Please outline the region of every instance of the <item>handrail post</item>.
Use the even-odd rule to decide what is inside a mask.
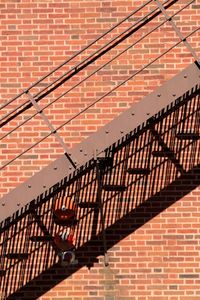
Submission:
[[[52,135],[53,134],[54,134],[56,138],[64,150],[67,158],[72,165],[75,170],[76,168],[76,163],[71,159],[69,154],[68,153],[68,149],[62,138],[52,124],[42,109],[39,105],[35,100],[31,94],[27,89],[25,92],[29,99],[32,104],[37,111],[38,112],[45,123],[50,130]]]

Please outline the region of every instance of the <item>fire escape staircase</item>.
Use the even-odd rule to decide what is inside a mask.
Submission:
[[[79,250],[91,240],[96,239],[103,246],[104,262],[105,266],[109,266],[107,231],[110,227],[154,195],[160,192],[178,178],[199,167],[199,144],[200,70],[198,57],[188,40],[199,28],[184,37],[178,29],[173,18],[182,10],[191,5],[191,1],[173,15],[168,16],[167,9],[178,1],[166,1],[162,3],[155,0],[156,8],[120,34],[111,41],[35,94],[31,90],[70,61],[65,62],[21,93],[7,103],[2,105],[1,109],[20,98],[26,96],[27,100],[1,118],[1,128],[17,116],[33,106],[49,128],[50,132],[48,136],[54,135],[64,149],[65,154],[5,196],[0,199],[1,244],[0,251],[1,258],[0,271],[1,281],[3,285],[14,272],[19,275],[18,290],[42,271],[59,261],[68,265],[81,263],[82,258]],[[39,101],[55,90],[69,79],[91,64],[140,29],[162,13],[164,20],[157,28],[167,22],[171,24],[180,41],[148,64],[140,69],[103,96],[90,105],[91,106],[109,95],[152,64],[158,59],[182,43],[187,47],[194,59],[194,63],[189,66],[174,77],[102,128],[69,151],[59,133],[64,124],[58,128],[54,128],[45,113],[45,109],[55,100],[41,109]],[[25,280],[21,270],[25,270],[32,263],[34,255],[42,256],[44,249],[48,249],[48,254],[33,275],[30,271]],[[152,1],[148,1],[103,35],[98,40],[119,26]],[[2,170],[36,145],[34,145],[10,161],[1,166]],[[16,287],[8,291],[3,290],[5,297],[15,292]],[[73,56],[76,57],[96,42],[95,41]],[[150,35],[155,29],[148,31],[146,36]],[[130,46],[126,50],[138,43],[141,39]],[[24,121],[15,128],[19,127],[28,121]],[[95,73],[91,73],[84,81]],[[2,139],[10,134],[4,134]],[[75,256],[78,252],[78,262]],[[158,178],[162,174],[162,181]]]

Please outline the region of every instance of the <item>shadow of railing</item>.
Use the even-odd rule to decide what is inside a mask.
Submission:
[[[199,185],[200,177],[199,137],[200,103],[200,87],[196,86],[176,101],[142,125],[105,150],[106,157],[110,157],[112,164],[105,164],[101,171],[101,195],[107,250],[111,247],[181,198]],[[46,193],[30,203],[26,208],[11,218],[2,223],[1,230],[0,250],[1,260],[1,291],[4,299],[36,299],[62,280],[86,265],[90,267],[97,261],[97,257],[105,252],[103,245],[103,232],[101,224],[101,216],[99,208],[91,208],[87,205],[80,207],[80,203],[97,202],[98,183],[95,161],[91,161],[77,173],[52,187],[51,191]],[[78,265],[64,268],[59,264],[58,253],[52,238],[57,233],[62,231],[63,227],[55,224],[53,216],[53,210],[63,205],[76,210],[76,221],[74,235]],[[33,236],[42,236],[44,240],[34,241]]]

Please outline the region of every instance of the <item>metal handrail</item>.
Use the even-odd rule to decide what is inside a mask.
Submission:
[[[106,36],[109,33],[128,19],[141,9],[153,1],[154,0],[148,0],[148,1],[140,6],[135,10],[127,16],[112,27],[109,30],[105,32],[95,40],[90,43],[89,44],[79,51],[69,59],[66,60],[55,68],[50,72],[28,87],[26,90],[30,90],[31,89],[58,70],[73,59],[86,50],[102,38]],[[20,93],[6,103],[5,103],[0,107],[0,111],[2,109],[17,99],[24,94],[25,94],[25,91],[24,91]]]
[[[56,128],[56,131],[60,130],[63,127],[69,123],[83,113],[100,101],[104,98],[109,95],[127,82],[131,79],[135,77],[136,75],[140,73],[151,65],[163,56],[176,47],[184,41],[180,40],[172,46],[167,50],[165,51],[160,55],[154,59],[132,75],[127,78],[127,79],[123,81],[101,97],[96,100],[84,109],[82,110],[70,119],[65,122],[61,125]],[[9,161],[4,165],[0,167],[0,170],[4,169],[5,167],[14,161],[33,148],[43,141],[51,135],[52,135],[52,132],[51,132],[45,136],[37,142],[16,156],[16,157]],[[197,32],[200,28],[200,27],[198,27],[189,34],[183,38],[185,39],[189,38],[192,35]]]
[[[78,73],[103,55],[110,50],[115,47],[131,35],[141,27],[143,26],[141,25],[137,27],[139,28],[131,29],[135,26],[144,20],[144,25],[151,21],[156,16],[161,13],[160,9],[155,15],[148,19],[147,19],[150,15],[158,10],[158,8],[155,8],[155,9],[137,21],[127,29],[120,34],[108,43],[93,53],[88,57],[65,73],[51,83],[36,94],[34,96],[35,99],[38,96],[49,87],[63,78],[63,81],[59,82],[58,84],[35,100],[38,101],[42,99],[61,85],[69,79]],[[0,121],[2,121],[7,118],[11,115],[17,110],[24,106],[26,104],[28,105],[24,108],[23,108],[17,113],[13,116],[10,117],[9,121],[23,112],[27,109],[28,109],[33,105],[28,101],[26,101],[18,106],[18,107],[14,109],[3,117],[2,117]],[[179,0],[174,0],[169,3],[169,4],[165,6],[168,7],[174,4],[174,3],[178,1]],[[112,43],[120,37],[122,38],[116,42],[112,45]],[[0,125],[1,127],[6,123],[7,123],[7,120]],[[171,0],[167,0],[163,3],[165,4]],[[104,49],[105,47],[109,46],[110,45],[105,51]],[[69,74],[65,79],[64,77],[68,74]],[[91,59],[88,63],[87,61],[91,58]],[[100,54],[97,53],[101,50]],[[132,31],[128,32],[128,31],[132,29]],[[96,55],[95,59],[93,57]],[[85,65],[81,64],[85,63]],[[127,34],[124,36],[122,35]],[[27,88],[26,91],[28,90]]]
[[[78,83],[76,84],[66,91],[61,95],[46,105],[42,108],[43,110],[47,108],[54,103],[71,91],[75,88],[77,87],[89,78],[106,66],[124,53],[131,48],[141,41],[149,35],[167,22],[167,20],[165,20],[144,35],[139,39],[135,42],[126,48],[121,52],[115,56],[110,60],[100,67],[98,68]],[[4,139],[6,137],[13,132],[25,124],[34,117],[40,113],[38,112],[35,113],[25,120],[8,132],[1,137],[0,140]],[[172,15],[171,18],[175,17],[178,14],[194,2],[196,1],[194,0],[191,1],[179,10]]]

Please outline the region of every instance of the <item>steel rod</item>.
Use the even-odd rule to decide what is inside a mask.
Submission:
[[[139,42],[156,30],[168,21],[166,20],[165,20],[144,35],[134,43],[129,46],[124,50],[118,54],[102,66],[97,69],[82,80],[78,83],[76,84],[61,95],[43,107],[43,111],[45,109],[57,101],[62,97],[73,90],[73,89],[77,87],[93,75],[102,69],[106,66],[124,53]],[[17,126],[7,133],[3,135],[0,139],[1,140],[19,128],[33,118],[39,113],[37,112],[22,122]],[[195,0],[193,0],[191,1],[178,11],[175,13],[174,13],[172,17],[176,16],[178,14],[187,7],[192,4]]]
[[[38,101],[42,99],[56,89],[65,82],[72,77],[78,73],[96,60],[123,41],[125,39],[131,35],[141,27],[141,25],[137,27],[139,28],[132,29],[132,31],[128,33],[123,37],[105,50],[100,53],[94,58],[93,59],[94,53],[88,57],[92,59],[86,63],[87,60],[89,59],[87,58],[76,66],[72,68],[69,72],[74,71],[74,72],[69,75],[60,82],[55,86],[48,91],[37,99],[35,100]],[[134,27],[137,23],[141,22],[141,20],[145,20],[143,25],[147,24],[149,22],[155,17],[162,12],[160,11],[158,12],[153,16],[147,20],[146,19],[147,17],[157,10],[156,8],[155,10],[154,10],[131,26],[120,35],[114,39],[106,45],[109,45],[116,39],[130,29]],[[30,103],[27,106],[20,111],[20,113],[31,107]],[[177,0],[173,0],[169,5],[168,3],[168,7],[177,2]],[[68,74],[68,72],[64,73],[60,78],[62,78]],[[12,112],[8,113],[11,114],[20,107],[15,108]],[[84,62],[86,62],[84,66],[79,67]],[[98,49],[95,53],[96,55],[99,51]],[[4,116],[1,120],[1,121],[6,118]],[[105,45],[104,45],[100,50],[104,48]],[[56,79],[55,82],[59,80],[60,79]],[[169,1],[168,0],[165,2],[167,3]],[[43,90],[47,89],[45,87]],[[34,95],[35,99],[36,95]],[[42,91],[38,92],[41,93],[41,92]],[[21,107],[22,105],[19,106]]]

